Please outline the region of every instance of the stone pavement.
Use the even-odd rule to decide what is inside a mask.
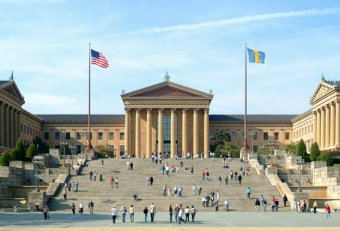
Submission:
[[[198,212],[196,216],[196,223],[190,222],[186,224],[169,223],[168,218],[168,213],[164,212],[157,213],[155,219],[156,222],[152,223],[149,220],[146,224],[143,220],[143,215],[140,211],[135,214],[135,222],[131,223],[127,214],[127,223],[123,224],[119,216],[116,224],[112,224],[110,212],[104,213],[95,213],[94,215],[86,214],[77,214],[52,212],[49,219],[44,221],[41,213],[25,213],[21,214],[5,213],[0,213],[0,231],[11,230],[57,230],[61,229],[80,230],[106,230],[115,227],[115,230],[130,228],[128,230],[148,230],[152,229],[159,230],[167,229],[186,230],[190,229],[221,230],[228,227],[228,230],[340,230],[340,213],[332,213],[332,218],[329,220],[326,219],[325,213],[320,213],[314,214],[310,213],[302,214],[290,212],[280,212],[276,213],[268,212],[225,212],[221,213],[205,212]]]

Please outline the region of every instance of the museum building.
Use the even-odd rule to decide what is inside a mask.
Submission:
[[[169,153],[170,157],[190,153],[196,156],[202,154],[206,158],[213,149],[215,133],[222,130],[230,135],[231,141],[241,146],[243,142],[243,115],[219,115],[209,114],[209,109],[213,96],[211,92],[208,93],[175,83],[166,78],[163,82],[120,95],[125,109],[125,114],[99,114],[91,115],[91,130],[89,134],[93,147],[104,145],[119,155],[128,154],[138,158],[150,157],[152,152],[158,152]],[[321,150],[340,151],[340,81],[327,81],[323,77],[310,100],[311,109],[300,115],[248,115],[247,121],[248,127],[247,138],[250,148],[255,151],[259,148],[265,146],[281,147],[292,142],[297,142],[302,138],[305,142],[308,150],[313,142],[317,142]],[[0,81],[0,152],[14,147],[17,139],[21,138],[28,146],[37,135],[52,148],[58,148],[62,151],[67,146],[79,154],[83,150],[87,142],[88,125],[87,120],[88,116],[84,114],[47,114],[35,115],[23,109],[24,99],[11,75],[10,80]]]

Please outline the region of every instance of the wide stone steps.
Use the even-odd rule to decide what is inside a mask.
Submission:
[[[229,168],[226,169],[222,168],[222,160],[220,159],[202,161],[198,159],[191,160],[167,160],[169,166],[177,166],[182,161],[184,166],[180,169],[179,174],[172,174],[170,170],[170,176],[162,175],[160,164],[155,164],[149,159],[131,159],[127,160],[117,159],[104,159],[104,165],[102,165],[101,160],[90,161],[87,167],[84,167],[80,175],[72,177],[71,181],[79,181],[79,192],[68,192],[68,200],[64,201],[61,193],[57,198],[53,198],[49,204],[51,210],[68,210],[73,201],[78,206],[82,200],[86,208],[88,201],[93,200],[97,211],[107,211],[111,208],[113,204],[120,205],[124,204],[127,206],[133,203],[137,209],[142,208],[153,203],[157,204],[158,210],[166,212],[170,204],[174,205],[180,203],[197,207],[201,207],[201,196],[193,196],[192,189],[193,184],[198,185],[202,187],[202,195],[206,195],[213,191],[219,191],[221,204],[226,198],[230,202],[230,206],[236,211],[254,211],[255,198],[250,200],[246,199],[245,189],[249,186],[253,190],[252,198],[258,197],[263,193],[269,203],[272,195],[281,199],[278,192],[269,182],[265,176],[258,176],[252,168],[250,168],[250,177],[244,176],[241,187],[236,180],[229,180],[229,184],[225,187],[224,182],[225,174],[229,176],[230,170],[239,171],[241,166],[246,166],[246,164],[235,160],[229,163]],[[163,187],[165,184],[173,189],[174,185],[182,186],[184,190],[182,198],[174,198],[173,191],[171,197],[163,196]],[[119,181],[119,188],[112,188],[109,182],[109,176],[118,177]],[[202,180],[201,173],[203,169],[210,172],[210,180]],[[146,175],[154,176],[154,182],[153,186],[147,186],[146,181]],[[97,171],[97,181],[90,181],[89,176],[90,171]],[[134,170],[127,170],[126,161],[133,161],[134,165]],[[137,194],[141,201],[133,202],[132,195]],[[217,179],[219,175],[223,178],[221,185],[218,184]],[[100,172],[103,174],[103,182],[98,181]],[[189,173],[191,166],[194,166],[194,174]],[[200,208],[204,210],[211,211],[212,207],[206,208]]]

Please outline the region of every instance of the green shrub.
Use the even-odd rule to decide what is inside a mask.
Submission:
[[[34,156],[38,155],[37,154],[37,149],[36,144],[35,146],[32,142],[29,146],[28,151],[27,149],[26,156],[27,160],[32,160]]]
[[[304,143],[303,139],[300,139],[300,140],[297,145],[296,148],[296,155],[300,156],[304,158],[305,158],[306,154],[307,154],[306,147],[305,143]]]
[[[316,161],[318,158],[320,154],[320,151],[317,143],[315,142],[314,142],[311,147],[310,156],[310,157],[312,161]]]
[[[321,153],[318,158],[317,160],[320,161],[326,161],[328,167],[329,166],[333,166],[333,158],[331,154],[329,153]]]
[[[5,152],[1,157],[0,155],[0,165],[3,166],[9,166],[10,156],[10,152],[9,151]]]

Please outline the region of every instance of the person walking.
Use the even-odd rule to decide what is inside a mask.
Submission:
[[[197,211],[196,208],[194,208],[193,204],[192,207],[190,210],[190,211],[192,222],[195,222],[195,216]]]
[[[189,222],[190,211],[189,206],[186,206],[185,211],[184,209],[185,217],[185,222]]]
[[[176,204],[175,211],[175,221],[177,224],[178,220],[179,212],[180,208],[178,204]]]
[[[44,220],[48,219],[49,217],[49,209],[47,205],[46,204],[43,208],[43,209],[42,213],[43,211]]]
[[[147,221],[148,209],[146,206],[143,211],[144,215],[144,219],[146,223]]]
[[[153,203],[151,203],[150,208],[150,209],[151,222],[154,222],[154,218],[156,213],[156,208]]]
[[[79,207],[79,213],[82,214],[83,212],[83,204],[84,203],[80,202]]]
[[[250,187],[247,187],[246,192],[248,200],[249,199],[250,199],[251,194],[251,190]],[[239,176],[240,176],[240,175],[239,174]]]
[[[125,223],[126,221],[126,216],[127,210],[125,206],[126,205],[123,205],[120,210],[122,215],[122,223]]]
[[[113,206],[113,208],[111,210],[113,224],[117,223],[116,222],[115,223],[117,215],[117,210],[115,206]]]
[[[240,174],[237,178],[239,182],[239,185],[241,185],[242,181],[242,176]],[[236,174],[236,172],[234,173]],[[234,176],[236,177],[236,175]]]
[[[224,210],[227,211],[229,210],[229,203],[227,199],[224,201]]]
[[[255,208],[258,213],[259,211],[260,205],[260,201],[257,197],[255,203]]]
[[[315,215],[316,211],[318,205],[316,199],[313,203],[313,212]]]
[[[90,200],[89,204],[88,202],[88,207],[90,211],[90,215],[91,213],[93,216],[93,212],[94,204],[92,200]]]
[[[284,194],[283,199],[284,207],[286,207],[286,202],[287,204],[288,199],[286,195],[287,194]]]
[[[132,204],[129,209],[130,219],[130,220],[133,224],[134,220],[134,209]]]
[[[222,179],[220,175],[218,177],[218,184],[221,185],[221,183]]]
[[[172,223],[173,211],[173,209],[171,205],[169,207],[169,213],[170,223]]]
[[[75,205],[76,204],[72,203],[71,208],[73,214],[75,215]]]
[[[117,178],[116,176],[115,181],[116,188],[118,188],[118,176]]]
[[[331,219],[331,209],[329,205],[327,203],[325,209],[326,214],[326,218]]]
[[[66,188],[64,188],[63,195],[64,200],[66,201],[67,199],[67,192]]]

